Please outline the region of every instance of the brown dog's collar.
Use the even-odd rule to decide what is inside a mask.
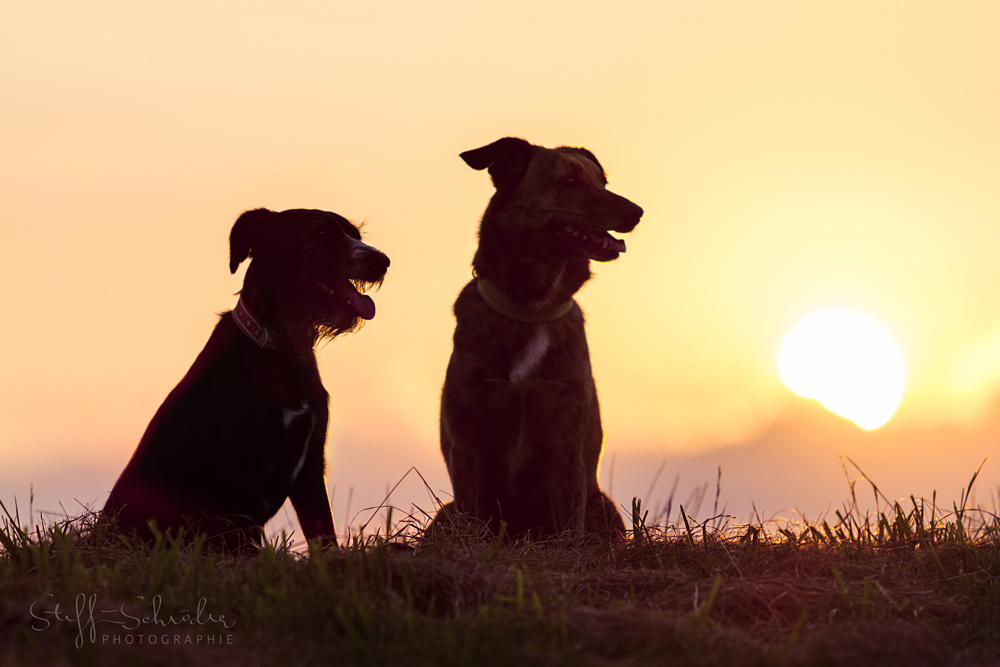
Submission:
[[[233,319],[237,325],[247,336],[261,347],[267,347],[272,349],[276,349],[280,340],[280,336],[271,331],[257,319],[243,303],[241,297],[232,312]]]
[[[476,281],[478,290],[481,297],[494,311],[509,318],[520,322],[538,324],[556,321],[566,316],[572,308],[574,301],[572,299],[541,311],[517,303],[500,294],[489,281],[481,277],[477,277]]]

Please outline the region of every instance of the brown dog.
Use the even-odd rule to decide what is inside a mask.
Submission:
[[[477,171],[488,168],[496,190],[481,220],[478,249],[473,259],[474,277],[461,292],[454,307],[457,324],[441,402],[440,429],[441,445],[456,499],[440,509],[434,524],[460,513],[488,522],[495,533],[503,520],[511,535],[548,535],[569,531],[576,537],[592,533],[624,533],[624,524],[613,502],[598,486],[597,471],[604,439],[581,310],[572,297],[591,276],[589,260],[612,261],[625,251],[625,244],[607,231],[630,232],[638,223],[643,212],[639,206],[605,189],[606,175],[598,160],[587,149],[563,147],[548,150],[516,138],[505,138],[460,156]]]

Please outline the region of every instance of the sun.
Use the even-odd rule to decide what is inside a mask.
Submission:
[[[902,357],[896,344],[883,328],[866,316],[845,309],[828,309],[811,314],[799,322],[786,336],[779,351],[778,364],[781,377],[791,391],[806,398],[814,399],[831,411],[852,421],[865,430],[877,429],[892,417],[902,397],[905,377]]]

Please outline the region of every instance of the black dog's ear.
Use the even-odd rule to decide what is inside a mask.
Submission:
[[[472,168],[478,170],[489,168],[489,173],[497,190],[513,189],[520,183],[527,170],[528,166],[538,147],[520,138],[507,137],[498,140],[486,146],[461,153],[460,157]]]
[[[236,221],[231,231],[230,238],[230,267],[231,273],[235,273],[240,264],[250,256],[252,249],[262,243],[266,234],[267,226],[271,224],[272,220],[276,213],[265,208],[260,208],[245,212]]]

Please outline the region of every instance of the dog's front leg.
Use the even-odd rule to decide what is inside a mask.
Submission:
[[[536,457],[536,470],[540,477],[537,482],[545,491],[547,509],[551,518],[551,529],[557,533],[568,531],[578,538],[584,535],[587,486],[584,444],[589,424],[590,395],[575,385],[550,380],[528,379],[520,386],[522,419],[521,424],[521,436],[526,456]]]
[[[441,434],[442,451],[444,455],[453,487],[455,511],[489,522],[495,532],[504,518],[498,501],[508,486],[506,459],[511,441],[516,437],[517,420],[517,407],[508,382],[502,380],[478,378],[458,372],[453,365],[449,369],[442,395]]]
[[[326,487],[325,470],[325,444],[327,424],[327,412],[325,408],[317,418],[317,422],[311,436],[301,469],[293,482],[289,496],[306,540],[312,540],[318,537],[323,539],[324,546],[328,545],[337,546],[334,521]]]

